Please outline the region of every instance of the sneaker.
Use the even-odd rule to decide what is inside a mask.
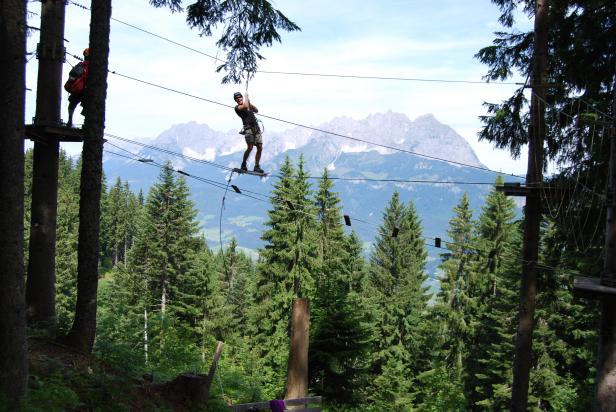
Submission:
[[[239,168],[243,171],[247,171],[248,170],[247,167],[246,163],[242,163],[241,167]]]
[[[263,174],[264,172],[264,170],[263,170],[257,165],[256,164],[253,170],[256,174],[257,173]]]

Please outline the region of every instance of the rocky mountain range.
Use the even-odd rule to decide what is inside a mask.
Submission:
[[[422,220],[427,245],[431,245],[435,237],[446,238],[446,231],[453,209],[464,192],[468,193],[471,204],[478,214],[485,196],[496,178],[495,173],[475,168],[482,166],[469,144],[450,127],[441,123],[430,113],[412,121],[404,114],[389,112],[373,114],[360,121],[341,116],[316,127],[295,127],[279,133],[264,131],[264,150],[261,165],[271,176],[262,180],[252,176],[234,176],[232,182],[246,193],[257,193],[256,197],[266,199],[281,164],[288,155],[295,165],[302,154],[315,189],[325,167],[332,178],[360,178],[365,180],[335,180],[335,188],[342,200],[343,212],[355,220],[351,229],[357,231],[369,250],[381,222],[382,212],[395,190],[399,191],[404,202],[413,202]],[[151,159],[160,164],[170,160],[175,168],[198,178],[187,178],[199,215],[202,228],[211,247],[218,248],[235,236],[240,246],[253,251],[262,246],[260,238],[269,204],[224,190],[229,174],[227,167],[238,167],[246,144],[236,130],[222,132],[211,129],[208,125],[192,122],[172,126],[147,144],[167,152],[142,147],[139,157]],[[129,182],[133,190],[143,189],[146,193],[160,171],[136,161],[106,154],[104,168],[110,183],[118,176]],[[443,250],[427,247],[434,262],[430,266],[433,273],[438,254]],[[226,203],[221,216],[221,203],[224,194]],[[463,184],[446,182],[474,182],[487,184]],[[135,153],[135,146],[124,146]]]

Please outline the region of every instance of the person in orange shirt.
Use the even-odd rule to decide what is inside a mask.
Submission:
[[[82,105],[83,109],[81,113],[84,114],[85,108],[83,100],[85,89],[87,85],[87,81],[89,61],[89,55],[90,49],[86,48],[83,52],[84,60],[76,65],[69,74],[69,79],[65,84],[65,89],[70,93],[69,96],[68,116],[67,127],[72,127],[73,114],[78,104]]]

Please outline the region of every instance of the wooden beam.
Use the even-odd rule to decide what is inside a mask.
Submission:
[[[524,196],[522,197],[528,196],[532,191],[533,189],[519,183],[510,183],[506,182],[501,186],[496,186],[496,191],[503,193],[507,196]]]
[[[574,279],[574,283],[573,288],[576,293],[583,297],[596,299],[604,295],[616,295],[616,288],[608,286],[601,284],[601,278],[592,277],[576,276]]]
[[[83,142],[83,133],[82,129],[71,128],[59,125],[43,125],[31,124],[25,126],[25,134],[28,139],[35,141],[44,143],[57,141],[62,142]]]

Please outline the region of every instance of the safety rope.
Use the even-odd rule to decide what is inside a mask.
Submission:
[[[233,176],[234,170],[232,170],[229,176],[222,199],[219,220],[219,238],[221,254],[225,276],[227,275],[228,270],[224,253],[222,238],[222,224],[223,212],[225,204],[226,194],[228,193],[228,189]]]

